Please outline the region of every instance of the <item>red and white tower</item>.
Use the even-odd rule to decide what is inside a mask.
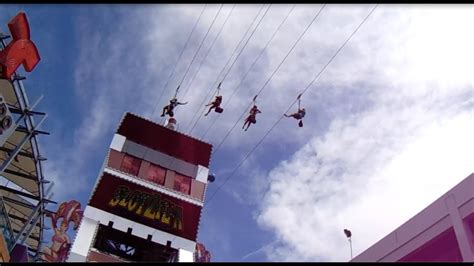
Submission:
[[[68,258],[68,262],[103,261],[134,261],[193,262],[200,217],[209,173],[209,165],[212,146],[208,144],[173,130],[173,127],[165,127],[130,113],[126,112],[112,140],[109,151],[101,170],[88,203],[84,210],[84,216],[82,220]]]

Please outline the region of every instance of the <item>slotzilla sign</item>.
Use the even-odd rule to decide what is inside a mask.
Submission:
[[[104,173],[89,203],[89,205],[133,221],[194,241],[195,241],[197,236],[197,230],[201,211],[201,207],[141,186],[106,173]]]

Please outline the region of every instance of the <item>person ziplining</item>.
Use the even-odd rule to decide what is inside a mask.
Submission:
[[[299,121],[298,125],[300,126],[298,127],[303,127],[303,123],[302,119],[303,119],[306,113],[306,112],[305,108],[301,108],[300,106],[301,100],[301,94],[297,96],[298,102],[298,111],[295,113],[288,115],[285,112],[284,116],[287,117],[292,117],[298,120]]]
[[[256,95],[253,100],[253,106],[250,110],[249,112],[249,116],[246,119],[242,128],[243,129],[245,128],[245,129],[246,132],[251,124],[255,124],[256,122],[256,115],[261,112],[258,108],[256,104],[256,99],[257,95]],[[245,127],[247,124],[247,128],[246,128]]]
[[[214,101],[204,106],[210,106],[209,110],[208,111],[204,116],[206,116],[210,113],[212,109],[215,109],[215,112],[220,113],[224,112],[223,111],[223,110],[220,106],[222,102],[222,97],[223,96],[219,95],[220,87],[222,82],[220,82],[217,89],[217,94],[215,97]]]
[[[178,88],[176,90],[175,96],[171,99],[169,104],[163,107],[163,111],[162,112],[161,117],[165,117],[163,116],[168,115],[171,117],[175,116],[173,111],[175,107],[179,105],[184,105],[188,103],[186,102],[182,103],[178,101],[177,96],[179,89],[179,85]]]

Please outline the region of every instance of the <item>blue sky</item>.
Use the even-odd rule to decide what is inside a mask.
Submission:
[[[354,232],[354,255],[358,254],[390,232],[472,172],[474,120],[474,83],[472,72],[474,61],[472,29],[474,10],[472,5],[380,5],[345,47],[304,95],[301,103],[308,109],[304,128],[298,128],[294,120],[284,118],[265,140],[203,210],[198,239],[212,252],[213,261],[347,261],[350,254],[339,251],[349,247],[341,229],[348,227]],[[117,124],[126,110],[160,121],[159,110],[174,93],[220,5],[207,6],[161,98],[161,93],[190,32],[204,5],[2,5],[0,18],[5,32],[7,23],[18,11],[26,11],[30,23],[32,38],[41,53],[41,62],[24,83],[31,102],[44,93],[40,108],[49,115],[42,127],[52,134],[40,139],[42,153],[49,159],[45,164],[45,176],[55,181],[55,201],[77,199],[86,203]],[[323,67],[369,12],[374,5],[327,5],[272,78],[268,79],[322,5],[297,5],[244,80],[244,75],[291,8],[291,5],[272,5],[223,82],[224,112],[203,140],[215,145],[219,144],[259,89],[264,88],[257,101],[262,112],[247,133],[242,131],[240,121],[218,151],[213,153],[211,171],[217,173],[217,180],[208,189],[208,196],[213,193]],[[260,10],[261,5],[237,5],[199,70],[205,53],[232,8],[226,3],[183,82],[178,98],[190,103],[177,109],[179,130],[187,133],[203,98],[219,79],[218,75],[242,36]],[[201,117],[191,135],[201,139],[218,114],[212,113],[207,117]],[[227,98],[241,81],[235,96],[227,104]]]

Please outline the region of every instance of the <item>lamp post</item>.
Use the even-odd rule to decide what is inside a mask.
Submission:
[[[348,239],[348,240],[350,244],[350,247],[351,261],[353,257],[352,248],[351,235],[352,237],[351,231],[347,229],[344,229],[344,233]]]

